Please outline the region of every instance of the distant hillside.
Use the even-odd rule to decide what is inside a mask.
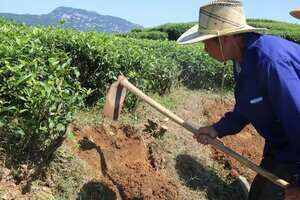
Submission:
[[[28,25],[41,26],[58,25],[63,18],[64,22],[62,26],[64,28],[72,28],[81,31],[87,31],[112,32],[117,32],[122,33],[127,32],[135,28],[143,28],[142,26],[130,22],[121,18],[105,15],[101,15],[95,12],[88,11],[81,9],[76,9],[68,7],[59,7],[54,10],[48,14],[40,15],[18,14],[4,13],[0,13],[0,15],[7,19],[13,20],[19,23],[24,23]]]

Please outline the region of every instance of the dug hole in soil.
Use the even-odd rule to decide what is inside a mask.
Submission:
[[[107,181],[107,191],[112,191],[107,193],[105,197],[101,194],[103,199],[178,199],[177,187],[176,183],[157,170],[153,164],[153,156],[142,138],[138,135],[136,130],[130,126],[118,125],[106,125],[106,123],[96,127],[85,127],[81,130],[73,127],[73,131],[75,134],[75,139],[68,141],[69,145],[74,153],[84,160],[94,169],[98,172],[98,178],[103,180],[103,176]],[[92,192],[93,199],[100,199],[100,194],[97,194],[97,190]]]

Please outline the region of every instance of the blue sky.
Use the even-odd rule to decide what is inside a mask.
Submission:
[[[144,0],[82,0],[5,0],[0,0],[0,12],[5,12],[21,14],[45,14],[50,12],[57,7],[61,6],[65,6],[85,9],[98,12],[99,14],[117,16],[138,24],[148,27],[154,26],[170,22],[184,22],[197,21],[199,7],[210,0]],[[244,0],[244,7],[247,18],[263,18],[291,22],[300,24],[300,20],[296,20],[288,14],[291,9],[300,7],[300,0]]]

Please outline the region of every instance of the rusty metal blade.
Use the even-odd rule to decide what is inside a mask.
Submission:
[[[126,88],[125,88],[121,85],[119,81],[115,81],[110,87],[107,93],[105,103],[103,110],[103,116],[114,120],[118,120],[121,110],[122,109],[126,94]]]

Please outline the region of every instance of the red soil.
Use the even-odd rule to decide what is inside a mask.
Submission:
[[[74,152],[82,159],[86,161],[91,167],[99,172],[98,174],[99,178],[103,176],[110,180],[113,185],[118,192],[123,199],[177,199],[177,185],[158,171],[150,164],[153,159],[151,154],[141,138],[132,127],[126,126],[111,125],[106,127],[103,125],[99,127],[87,127],[82,130],[76,130],[76,140],[71,142],[80,144],[80,148],[73,148]]]

